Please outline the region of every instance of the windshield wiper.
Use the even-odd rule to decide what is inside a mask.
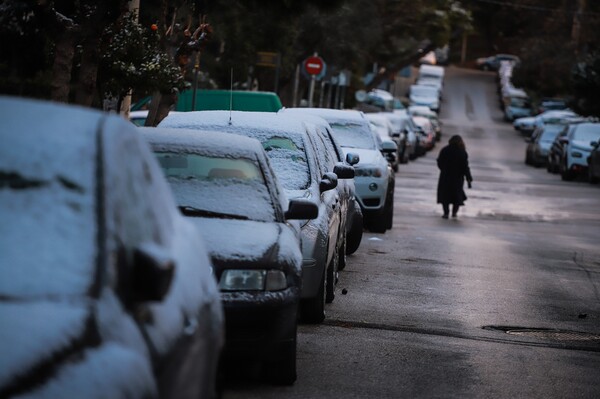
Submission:
[[[222,218],[244,220],[250,219],[247,216],[211,211],[201,209],[189,206],[178,206],[179,210],[185,215],[188,216],[207,217]]]

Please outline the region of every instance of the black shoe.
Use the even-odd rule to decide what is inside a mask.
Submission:
[[[447,214],[443,214],[442,217],[444,219],[448,219],[449,217],[449,215]]]
[[[452,218],[456,218],[457,216],[456,212],[455,214],[454,212],[452,215]]]

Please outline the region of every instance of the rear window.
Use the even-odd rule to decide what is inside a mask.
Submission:
[[[348,123],[337,122],[331,124],[335,137],[342,147],[353,148],[371,149],[374,150],[378,149],[377,144],[371,132],[367,126],[361,124],[348,122]]]

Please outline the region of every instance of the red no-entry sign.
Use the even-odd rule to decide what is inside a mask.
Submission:
[[[324,62],[322,58],[317,56],[312,56],[307,58],[304,62],[304,68],[306,72],[310,75],[319,75],[322,71],[324,67]]]

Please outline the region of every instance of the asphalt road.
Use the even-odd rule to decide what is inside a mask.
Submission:
[[[248,378],[230,377],[223,398],[251,398],[600,398],[600,187],[583,182],[562,182],[559,176],[524,165],[525,141],[504,121],[498,105],[493,74],[448,67],[442,113],[443,139],[430,154],[402,167],[396,175],[394,228],[385,234],[366,233],[361,246],[341,274],[337,297],[327,309],[327,321],[321,326],[299,326],[298,379],[293,387],[270,386],[253,378],[253,370],[247,369]],[[452,134],[462,134],[467,146],[474,182],[457,220],[444,220],[435,199],[438,172],[434,159]]]

